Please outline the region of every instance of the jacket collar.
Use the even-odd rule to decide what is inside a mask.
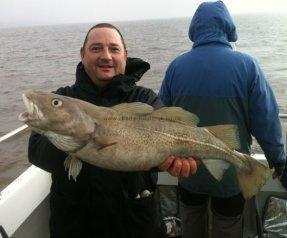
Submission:
[[[103,87],[99,87],[94,84],[87,74],[82,63],[80,62],[77,67],[76,74],[76,86],[79,86],[83,90],[91,94],[102,94],[100,95],[106,94],[112,96],[121,95],[131,91],[146,71],[150,69],[150,64],[146,62],[139,58],[128,58],[127,61],[125,75],[115,75],[107,85]]]

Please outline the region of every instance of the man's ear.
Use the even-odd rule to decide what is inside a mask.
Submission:
[[[125,48],[125,60],[127,60],[128,54],[128,52]]]
[[[85,58],[84,57],[84,55],[85,51],[83,47],[81,47],[80,51],[81,59]]]

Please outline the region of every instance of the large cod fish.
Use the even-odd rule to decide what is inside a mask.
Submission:
[[[19,119],[24,122],[33,130],[44,135],[58,148],[69,154],[64,163],[65,168],[69,170],[69,175],[76,179],[82,167],[81,160],[96,166],[112,170],[127,171],[139,171],[148,170],[161,164],[167,156],[193,157],[201,160],[206,167],[215,178],[220,181],[226,169],[231,165],[235,167],[238,180],[243,196],[247,199],[256,194],[265,183],[270,173],[270,169],[253,158],[235,150],[240,148],[238,128],[234,125],[222,125],[206,127],[197,127],[199,120],[197,116],[178,107],[166,107],[156,110],[147,104],[139,103],[125,103],[110,107],[100,107],[81,100],[51,93],[36,91],[27,91],[22,95],[27,111],[19,114]]]

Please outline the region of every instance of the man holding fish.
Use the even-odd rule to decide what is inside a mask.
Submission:
[[[81,164],[81,171],[75,179],[69,179],[71,171],[65,171],[64,161],[68,155],[65,151],[70,151],[66,147],[73,148],[73,152],[80,150],[76,142],[71,143],[71,139],[66,136],[61,142],[54,142],[62,145],[57,148],[44,135],[32,132],[29,143],[29,161],[52,174],[52,184],[50,196],[51,215],[50,220],[50,237],[57,238],[73,237],[77,238],[112,237],[165,237],[160,219],[159,203],[155,193],[157,174],[156,170],[141,172],[119,172],[101,168],[85,163]],[[135,84],[150,67],[148,63],[136,58],[127,58],[127,52],[124,40],[119,30],[112,25],[104,23],[92,27],[88,32],[81,51],[81,61],[77,68],[75,85],[59,88],[55,93],[58,94],[78,98],[99,106],[110,107],[123,102],[142,102],[157,108],[162,106],[161,102],[153,91]],[[169,157],[162,163],[162,167],[173,175],[178,176],[188,176],[196,171],[196,162],[191,158],[180,158]],[[36,113],[36,119],[42,119],[46,116],[44,112],[26,99],[28,111],[31,115],[23,115],[31,118],[33,113]],[[51,103],[56,108],[61,107],[63,102],[54,98]],[[63,119],[69,119],[68,114],[62,114]],[[57,140],[56,136],[50,132],[49,136]],[[76,126],[71,125],[70,131],[76,130]],[[76,132],[81,135],[84,128]],[[103,150],[108,145],[104,145],[99,150]],[[71,112],[76,114],[76,110]]]

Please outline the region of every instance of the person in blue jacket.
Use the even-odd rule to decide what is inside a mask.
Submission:
[[[234,124],[238,126],[241,145],[240,152],[250,154],[251,135],[255,136],[264,152],[271,168],[275,168],[274,177],[280,178],[285,165],[285,155],[278,107],[273,92],[257,62],[249,55],[233,50],[230,42],[235,42],[237,38],[236,28],[226,7],[222,1],[206,2],[200,4],[193,17],[189,29],[189,37],[193,44],[192,49],[173,60],[168,68],[160,90],[159,95],[165,105],[170,106],[179,106],[197,115],[200,119],[199,126],[209,126],[223,124]],[[208,218],[207,205],[210,198],[212,215],[212,238],[223,238],[242,237],[242,214],[245,201],[240,191],[233,167],[228,169],[220,182],[216,181],[202,164],[198,166],[196,174],[179,180],[179,186],[181,203],[180,207],[182,222],[183,238],[190,237],[208,237]]]

